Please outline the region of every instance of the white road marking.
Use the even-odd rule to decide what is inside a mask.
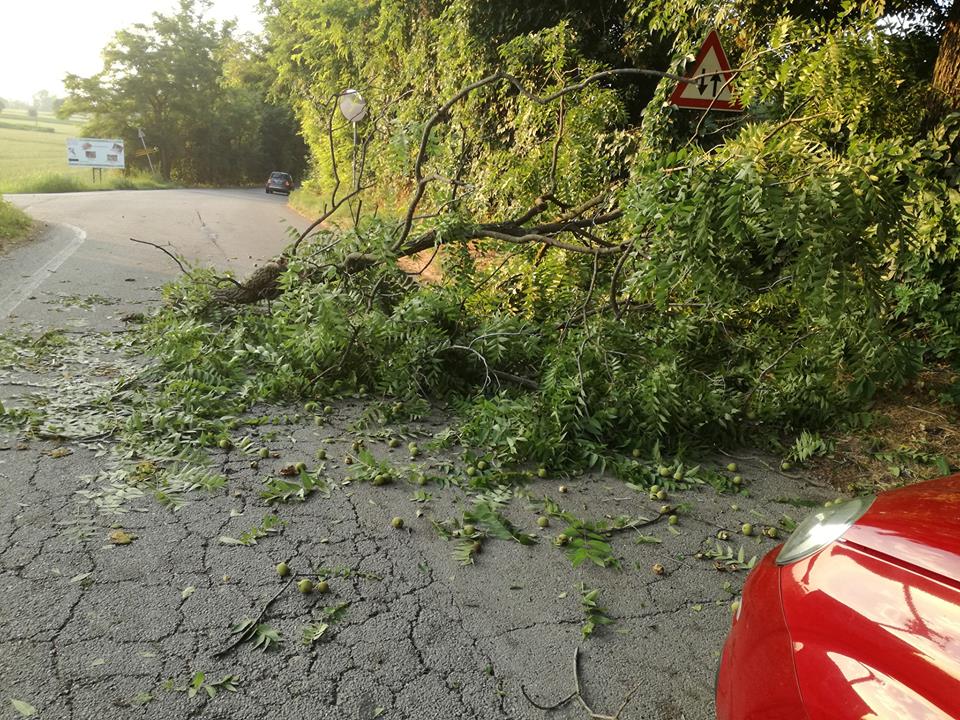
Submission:
[[[74,232],[74,236],[68,243],[66,247],[59,251],[42,266],[32,274],[18,287],[0,299],[0,320],[5,319],[25,300],[82,245],[87,236],[85,231],[72,225],[62,225]]]

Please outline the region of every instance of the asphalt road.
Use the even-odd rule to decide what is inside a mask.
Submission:
[[[289,241],[288,228],[304,228],[308,222],[288,208],[283,196],[265,194],[262,190],[164,190],[160,191],[115,191],[57,194],[9,195],[5,198],[50,226],[37,242],[16,247],[0,261],[0,324],[12,319],[45,325],[53,304],[60,304],[56,312],[62,316],[64,303],[55,303],[56,299],[92,295],[137,304],[156,297],[155,289],[181,272],[174,261],[156,248],[131,242],[131,237],[165,247],[190,263],[213,266],[243,276],[265,260],[279,253]],[[67,322],[86,322],[85,327],[109,327],[100,314],[90,317],[75,313]],[[63,317],[48,320],[62,326]]]
[[[770,459],[746,453],[738,459],[747,489],[740,495],[720,495],[707,486],[654,500],[605,475],[533,480],[502,509],[519,529],[539,536],[535,546],[490,539],[471,566],[462,566],[430,522],[458,518],[473,500],[462,489],[397,483],[382,488],[350,480],[354,469],[343,460],[360,434],[372,452],[393,465],[438,472],[445,462],[462,467],[458,449],[428,451],[415,460],[386,443],[391,434],[429,438],[451,420],[441,415],[419,424],[358,430],[353,425],[365,405],[354,399],[337,404],[324,423],[280,422],[303,408],[259,408],[278,421],[250,430],[255,444],[272,452],[254,468],[251,454],[219,450],[212,459],[228,483],[214,492],[191,492],[175,513],[133,489],[113,512],[99,512],[86,500],[109,461],[108,447],[59,444],[0,433],[0,718],[20,716],[10,701],[29,703],[41,718],[373,719],[386,718],[507,720],[588,717],[576,699],[551,712],[537,707],[554,705],[575,690],[574,651],[580,650],[579,678],[584,700],[598,713],[612,715],[634,688],[622,720],[711,720],[712,683],[733,600],[746,575],[729,564],[696,557],[726,529],[733,551],[743,547],[747,558],[775,547],[774,540],[739,535],[741,523],[774,524],[783,513],[799,518],[798,500],[825,500],[825,490],[772,470]],[[130,236],[174,246],[187,257],[244,272],[285,245],[282,222],[300,223],[277,198],[235,191],[164,191],[10,198],[53,226],[43,240],[0,258],[0,333],[68,329],[78,345],[44,365],[0,366],[0,399],[12,407],[30,391],[55,395],[80,376],[115,377],[120,360],[96,349],[125,328],[119,315],[157,302],[159,284],[180,272],[161,252],[129,243]],[[581,518],[601,520],[624,515],[653,522],[610,538],[621,569],[572,564],[553,540],[563,525],[538,526],[545,496]],[[300,460],[329,478],[329,493],[315,493],[304,502],[267,507],[258,493],[285,466]],[[267,608],[260,619],[281,633],[285,642],[265,653],[244,644],[227,652],[234,621]],[[303,596],[274,570],[280,560],[290,563],[293,579],[320,572],[331,577],[329,594]],[[584,639],[581,589],[600,589],[598,603],[613,621]],[[272,511],[286,524],[250,547],[223,543],[261,524]],[[207,683],[236,675],[238,692],[189,693],[188,683],[199,671]],[[303,627],[322,621],[330,626],[312,645],[302,642]],[[664,501],[681,509],[679,524],[670,527],[659,511]],[[128,545],[110,541],[118,529],[133,538]],[[322,610],[345,603],[341,616],[332,619]],[[403,530],[391,526],[392,517],[405,518]],[[330,458],[321,465],[315,456],[322,448]]]

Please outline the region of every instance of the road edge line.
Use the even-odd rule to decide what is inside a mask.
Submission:
[[[60,250],[37,270],[28,277],[27,280],[0,300],[0,320],[4,320],[48,278],[61,267],[63,263],[73,255],[86,239],[87,233],[79,227],[66,224],[57,224],[53,227],[62,227],[71,230],[74,234],[65,248]]]

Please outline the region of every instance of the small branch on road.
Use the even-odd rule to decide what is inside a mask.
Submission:
[[[576,646],[573,659],[575,690],[566,697],[553,705],[545,705],[535,702],[530,696],[521,682],[521,691],[527,701],[536,708],[548,712],[561,708],[574,699],[578,701],[590,720],[620,720],[621,715],[635,694],[639,691],[643,681],[638,681],[624,696],[615,714],[607,715],[595,712],[584,699],[580,678],[579,666],[580,648]]]
[[[254,621],[252,627],[256,627],[260,622],[269,608],[293,582],[293,578],[291,578],[264,604]],[[245,633],[240,635],[231,643],[221,650],[212,655],[213,658],[221,658],[230,652],[248,639],[248,635]]]
[[[132,237],[128,239],[133,242],[150,246],[162,251],[176,262],[180,269],[185,274],[189,274],[189,272],[178,257],[173,254],[164,247],[152,242],[140,240]]]

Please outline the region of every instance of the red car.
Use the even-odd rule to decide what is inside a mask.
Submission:
[[[944,720],[960,718],[960,474],[821,509],[803,521],[786,543],[767,554],[748,579],[722,655],[717,679],[716,702],[718,720]]]

